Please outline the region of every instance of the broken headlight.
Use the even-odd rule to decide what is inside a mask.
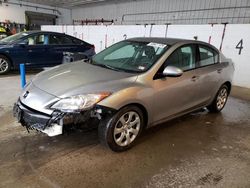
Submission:
[[[91,108],[96,104],[102,100],[112,94],[108,92],[104,92],[102,93],[92,94],[88,94],[72,96],[67,98],[62,99],[57,102],[50,107],[53,109],[55,109],[63,111],[70,112],[78,111],[87,110]]]

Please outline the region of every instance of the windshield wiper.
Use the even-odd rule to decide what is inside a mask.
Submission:
[[[122,70],[108,65],[103,65],[106,67],[112,70],[118,71],[122,71]]]
[[[102,64],[90,63],[93,65],[99,66],[105,68],[117,71],[122,71],[120,69],[113,67],[109,65]]]
[[[120,72],[133,73],[142,73],[140,71],[132,70],[124,69],[116,67],[111,66],[109,65],[103,64],[99,64],[95,63],[92,59],[90,63],[90,64],[98,66],[109,69]]]

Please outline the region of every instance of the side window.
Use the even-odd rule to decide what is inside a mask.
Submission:
[[[72,41],[73,39],[73,43],[79,45],[84,44],[84,42],[80,40],[73,38]]]
[[[36,44],[39,45],[44,45],[45,43],[45,35],[38,35],[36,38]]]
[[[29,45],[35,45],[35,36],[30,36],[32,37],[28,37],[26,40],[28,41],[26,43]]]
[[[27,43],[29,45],[47,45],[48,43],[48,35],[40,34],[39,35],[35,35],[31,36],[26,39],[25,38],[25,43]]]
[[[183,70],[183,71],[187,71],[187,70],[195,68],[195,46],[191,45],[189,46],[184,46],[179,48],[172,53],[168,58],[165,63],[166,66],[174,66],[179,68]]]
[[[50,35],[49,38],[49,44],[52,45],[57,45],[61,44],[61,40],[59,35]]]
[[[61,36],[62,45],[63,44],[67,44],[65,45],[69,44],[73,44],[73,42],[71,38],[66,36]]]
[[[218,62],[218,53],[214,51],[214,50],[207,47],[199,46],[199,50],[200,56],[199,66],[205,66],[214,64]]]
[[[66,36],[58,35],[52,35],[54,34],[50,35],[49,40],[49,44],[54,45],[62,45],[73,44],[73,42],[71,38]]]

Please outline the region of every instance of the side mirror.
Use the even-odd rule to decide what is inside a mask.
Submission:
[[[168,66],[163,70],[163,74],[164,76],[173,77],[178,77],[182,75],[183,73],[183,72],[180,68],[173,66]]]

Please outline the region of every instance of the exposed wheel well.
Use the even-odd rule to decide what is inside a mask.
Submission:
[[[230,82],[228,81],[226,82],[222,85],[226,85],[228,87],[229,91],[229,94],[231,92],[231,88],[232,86]]]
[[[133,103],[129,104],[125,106],[121,107],[123,108],[127,106],[133,105],[138,107],[138,108],[142,110],[143,114],[143,116],[145,124],[144,126],[146,126],[143,128],[146,128],[148,123],[148,113],[145,107],[142,105],[138,103]]]

